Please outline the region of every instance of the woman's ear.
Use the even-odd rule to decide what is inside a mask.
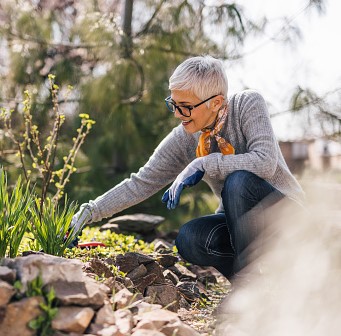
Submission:
[[[218,96],[213,98],[211,103],[212,105],[212,112],[215,112],[219,111],[222,106],[224,102],[224,98],[223,95],[218,95]]]

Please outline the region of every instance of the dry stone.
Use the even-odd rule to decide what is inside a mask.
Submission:
[[[163,274],[166,280],[170,280],[175,286],[179,281],[179,279],[177,275],[171,271],[167,269],[167,270],[164,271]]]
[[[147,274],[147,269],[145,265],[144,264],[140,264],[138,267],[129,272],[126,276],[132,280],[134,280],[144,276]]]
[[[60,307],[56,316],[52,322],[52,328],[56,330],[68,332],[84,333],[95,313],[94,310],[89,307],[83,307],[72,306],[68,307]]]
[[[31,336],[35,335],[35,331],[28,327],[28,323],[43,313],[39,307],[44,301],[43,297],[37,296],[39,297],[32,297],[23,299],[19,301],[8,304],[6,308],[5,314],[3,319],[0,323],[0,327],[1,335],[6,336]]]
[[[10,300],[15,293],[15,290],[13,286],[4,281],[0,280],[0,306],[6,305]]]
[[[169,310],[175,312],[177,312],[180,307],[179,306],[179,302],[180,296],[178,291],[175,286],[171,286],[167,284],[163,284],[165,285],[156,285],[148,286],[146,289],[146,296],[150,296],[152,299],[153,303],[157,304],[161,304],[162,306],[167,308]]]
[[[111,324],[115,324],[115,318],[113,308],[111,304],[107,303],[106,302],[98,311],[96,315],[95,322],[95,323],[100,325]]]
[[[133,331],[140,329],[159,330],[165,325],[170,322],[174,322],[178,320],[180,320],[179,319],[176,313],[172,312],[162,309],[158,310],[155,310],[136,315],[136,318],[138,322],[136,326]]]
[[[67,282],[63,281],[51,282],[47,287],[48,291],[52,286],[54,288],[56,297],[63,305],[70,305],[91,306],[94,308],[99,308],[104,304],[105,294],[101,288],[101,284],[90,278],[84,277],[82,282]]]
[[[0,280],[6,281],[7,282],[11,284],[13,284],[16,278],[16,271],[5,266],[0,266]]]
[[[111,278],[107,278],[103,283],[105,285],[109,288],[110,292],[111,293],[115,293],[125,288],[125,286],[121,283],[117,281],[117,277],[109,277]]]
[[[113,218],[109,220],[109,224],[117,224],[121,231],[126,231],[139,233],[144,234],[154,230],[166,219],[161,216],[150,215],[146,214],[134,214],[132,215],[126,215]]]
[[[131,253],[127,253],[124,255],[120,254],[116,256],[116,261],[115,263],[118,268],[119,266],[119,270],[125,273],[128,273],[133,270],[139,266],[139,263],[135,255]]]
[[[34,254],[24,257],[18,257],[13,259],[7,258],[2,261],[3,265],[16,270],[18,278],[20,279],[23,285],[23,293],[27,288],[27,283],[35,279],[40,275],[42,276],[43,284],[45,284],[57,281],[75,282],[84,280],[84,275],[82,269],[82,261],[75,259],[72,260],[44,254]]]
[[[131,336],[165,336],[165,334],[160,332],[156,330],[141,329],[137,329]]]
[[[148,274],[145,276],[141,278],[134,280],[134,284],[137,289],[143,294],[144,294],[146,287],[154,283],[154,282],[157,278],[157,275],[152,273],[153,274]]]
[[[115,323],[122,335],[128,335],[132,332],[131,331],[134,326],[133,316],[131,311],[126,309],[120,309],[116,311],[115,310],[114,314],[116,321]]]
[[[179,259],[175,256],[171,254],[159,254],[156,259],[157,259],[158,263],[162,266],[166,268],[168,268],[174,265],[178,260]]]
[[[145,266],[147,270],[148,274],[155,274],[156,276],[155,282],[160,283],[164,283],[165,281],[165,279],[163,275],[163,271],[159,264],[157,262],[153,261],[153,262],[146,264]]]
[[[129,290],[125,288],[116,293],[112,299],[112,300],[115,305],[116,309],[121,309],[126,307],[133,302],[134,302],[134,294],[129,291]]]
[[[106,278],[113,277],[114,275],[107,265],[104,262],[97,258],[94,258],[90,260],[89,265],[93,271],[93,273],[97,274],[99,276],[103,276],[103,274]]]
[[[178,276],[180,280],[183,280],[192,281],[197,279],[197,276],[192,272],[185,267],[180,264],[176,264],[168,269],[170,269],[170,270]]]
[[[179,320],[175,321],[173,321],[162,327],[160,331],[165,335],[167,336],[171,336],[175,335],[180,336],[199,336],[200,334],[190,327]]]

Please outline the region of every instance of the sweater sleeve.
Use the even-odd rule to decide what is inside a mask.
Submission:
[[[153,195],[175,179],[178,174],[187,165],[187,156],[183,149],[181,135],[179,128],[175,128],[158,146],[146,164],[136,173],[131,174],[130,178],[125,179],[122,182],[94,200],[89,202],[92,212],[92,222],[98,221],[104,218],[109,217],[127,208],[139,203]]]
[[[277,149],[277,141],[273,130],[265,101],[261,95],[255,91],[247,90],[236,96],[232,103],[235,114],[235,118],[231,121],[239,125],[232,125],[238,128],[237,132],[242,134],[245,139],[246,145],[246,152],[233,155],[223,155],[220,153],[214,153],[210,154],[204,158],[204,169],[211,178],[225,179],[231,173],[238,170],[247,170],[265,179],[272,177],[276,170],[278,158]]]

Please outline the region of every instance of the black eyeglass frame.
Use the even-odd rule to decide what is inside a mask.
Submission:
[[[189,112],[189,114],[188,115],[184,113],[181,109],[179,105],[176,105],[174,101],[171,98],[171,96],[167,96],[169,97],[165,98],[165,102],[167,107],[170,112],[175,113],[176,108],[182,116],[186,117],[190,117],[193,109],[203,104],[211,99],[216,97],[220,95],[214,95],[195,105],[190,105],[186,106],[186,105],[181,106],[181,107],[186,108]]]

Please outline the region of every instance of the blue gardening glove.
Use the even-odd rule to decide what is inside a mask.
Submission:
[[[69,231],[69,232],[73,229],[72,233],[75,237],[69,245],[70,246],[67,247],[72,248],[78,245],[78,236],[81,235],[82,229],[85,225],[91,222],[92,218],[91,208],[89,204],[85,204],[81,205],[80,210],[74,215],[70,224]],[[66,236],[65,239],[67,238]]]
[[[167,203],[167,209],[175,209],[179,203],[180,197],[182,190],[186,187],[191,187],[197,184],[203,177],[205,172],[203,166],[202,158],[197,158],[190,163],[177,177],[171,186],[164,194],[162,198],[162,202]]]

